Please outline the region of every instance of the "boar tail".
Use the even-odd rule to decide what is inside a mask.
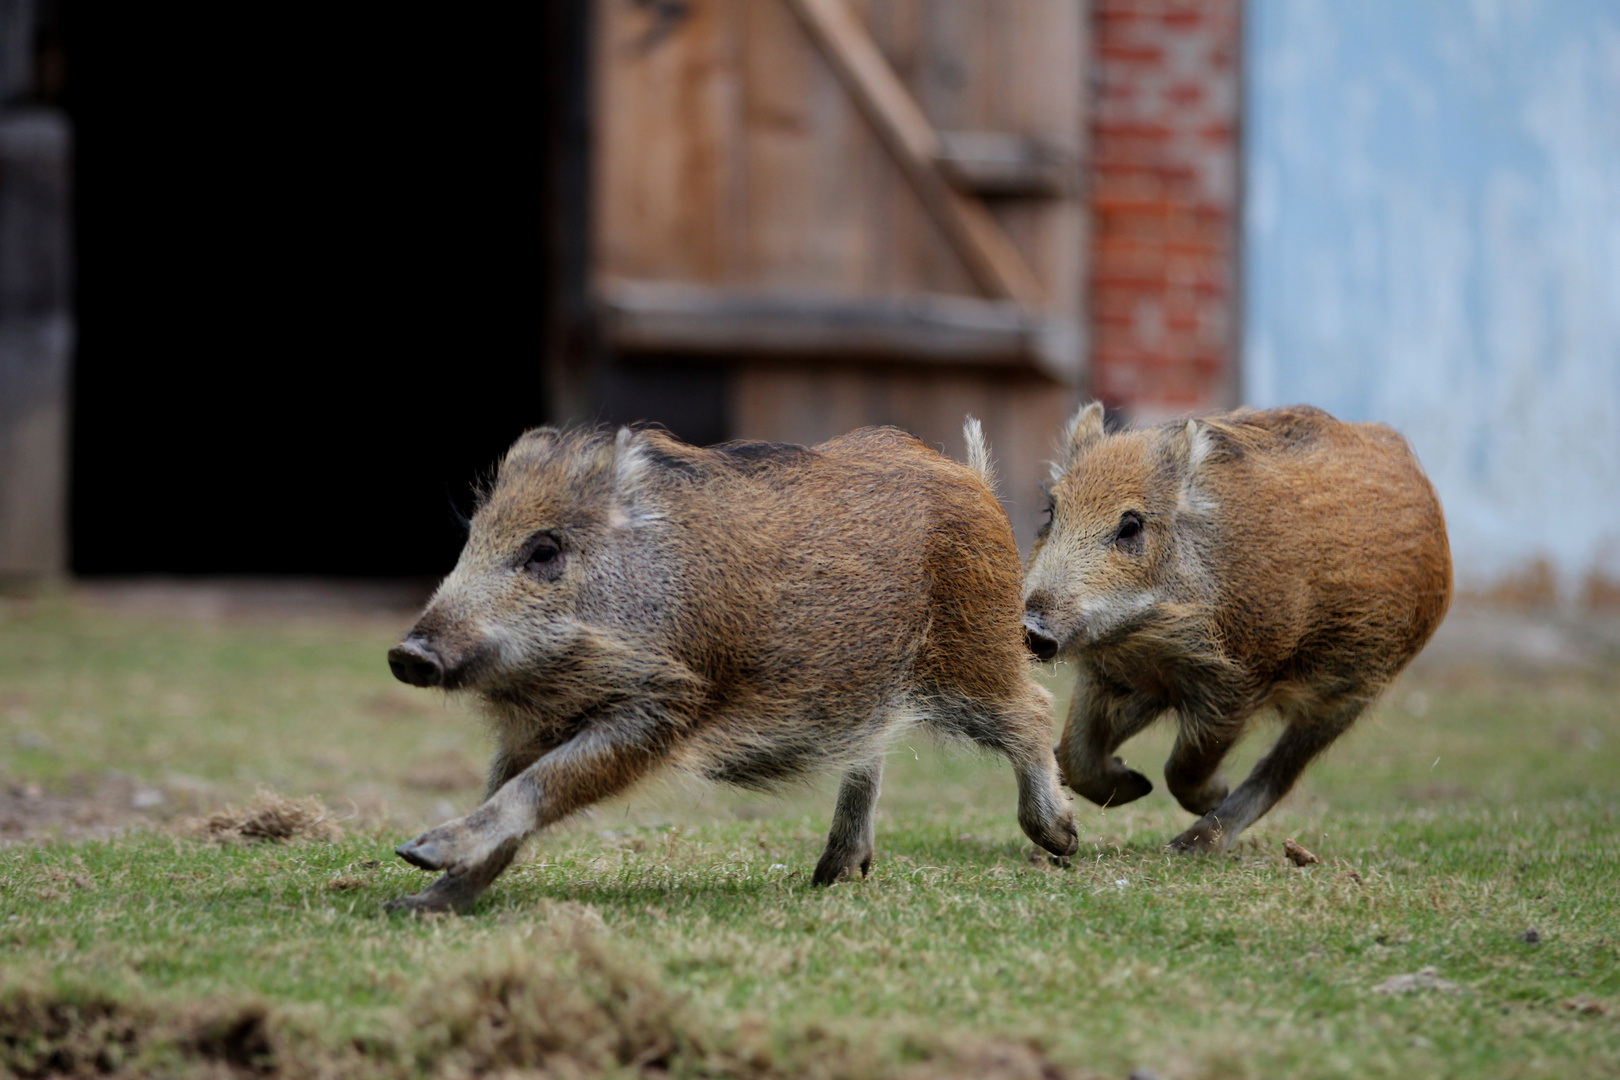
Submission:
[[[967,416],[963,431],[967,449],[967,465],[979,475],[986,486],[994,492],[998,483],[988,445],[983,434],[980,422],[972,416]]]

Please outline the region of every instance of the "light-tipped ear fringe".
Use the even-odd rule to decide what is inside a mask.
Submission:
[[[1187,421],[1185,428],[1188,449],[1187,460],[1188,471],[1192,472],[1198,469],[1214,447],[1215,441],[1205,425],[1195,419]]]
[[[645,474],[647,460],[636,438],[637,433],[631,427],[620,427],[615,434],[613,466],[614,486],[620,500],[629,501],[640,486]]]
[[[1104,433],[1104,409],[1101,402],[1093,401],[1080,409],[1065,427],[1061,442],[1059,459],[1053,462],[1051,469],[1052,481],[1057,482],[1086,446],[1102,437]]]
[[[616,433],[613,445],[613,523],[619,527],[643,525],[663,519],[651,490],[653,486],[650,476],[652,466],[638,431],[629,427],[620,427]]]
[[[1184,444],[1182,450],[1184,454],[1178,498],[1178,510],[1185,513],[1206,514],[1213,512],[1217,505],[1210,490],[1202,467],[1217,446],[1217,437],[1207,424],[1197,420],[1188,420],[1181,430],[1180,438]]]

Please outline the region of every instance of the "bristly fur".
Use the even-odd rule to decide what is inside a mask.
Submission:
[[[976,425],[969,425],[969,466],[957,464],[896,428],[868,428],[812,448],[745,442],[698,449],[652,428],[530,431],[508,451],[454,571],[440,587],[405,644],[443,666],[442,684],[482,698],[498,740],[484,804],[466,817],[429,831],[400,850],[412,863],[448,872],[408,907],[463,907],[497,875],[531,832],[668,768],[748,787],[770,787],[831,766],[845,770],[828,843],[812,879],[821,885],[867,871],[873,853],[873,814],[887,739],[915,721],[1009,756],[1018,772],[1018,821],[1033,840],[1059,855],[1078,843],[1051,752],[1050,697],[1032,678],[1020,625],[1020,567],[1009,524],[986,483],[990,456]]]
[[[1440,502],[1403,438],[1380,424],[1342,424],[1322,411],[1304,406],[1170,423],[1146,430],[1105,434],[1100,406],[1081,410],[1067,427],[1050,495],[1053,519],[1032,550],[1025,588],[1027,627],[1082,671],[1058,754],[1069,786],[1094,801],[1117,805],[1150,792],[1152,784],[1113,755],[1123,742],[1161,714],[1174,714],[1180,733],[1164,775],[1172,794],[1201,820],[1174,842],[1182,849],[1220,850],[1288,791],[1304,767],[1345,729],[1424,645],[1445,614],[1453,580]],[[1241,786],[1231,793],[1217,774],[1221,760],[1258,711],[1275,709],[1286,721],[1282,737]]]
[[[451,493],[447,482],[445,486],[445,494],[447,506],[452,519],[458,526],[464,537],[471,529],[471,518],[462,511]]]
[[[994,492],[998,486],[998,482],[989,448],[980,423],[975,417],[968,416],[965,422],[963,431],[969,467],[979,475],[987,488]]]

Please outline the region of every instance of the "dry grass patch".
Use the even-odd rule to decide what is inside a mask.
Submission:
[[[202,819],[185,822],[178,831],[184,834],[223,843],[280,842],[299,840],[330,842],[343,838],[344,830],[321,800],[316,795],[296,800],[262,787],[252,803],[243,811],[229,806]]]
[[[268,1006],[256,1000],[232,1004],[184,1005],[144,1003],[90,984],[51,988],[39,984],[13,983],[0,989],[0,1072],[19,1078],[141,1077],[158,1075],[219,1076],[271,1075],[279,1072]]]
[[[147,996],[137,986],[112,990],[86,982],[52,984],[48,979],[0,985],[0,1073],[28,1080],[51,1078],[172,1076],[405,1080],[412,1077],[459,1080],[481,1077],[687,1077],[699,1080],[786,1080],[792,1076],[844,1080],[1082,1080],[1090,1076],[1058,1065],[1033,1041],[940,1036],[915,1032],[895,1038],[858,1037],[813,1025],[777,1033],[755,1018],[715,1020],[652,977],[648,969],[612,949],[599,934],[600,918],[577,905],[558,905],[561,930],[540,930],[484,948],[400,1008],[382,1011],[370,1035],[340,1041],[315,1035],[295,1010],[275,1010],[258,999],[203,1005]]]

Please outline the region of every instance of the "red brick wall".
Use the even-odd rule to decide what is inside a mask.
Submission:
[[[1092,115],[1091,392],[1138,422],[1236,404],[1239,70],[1240,0],[1093,0],[1094,104]]]

